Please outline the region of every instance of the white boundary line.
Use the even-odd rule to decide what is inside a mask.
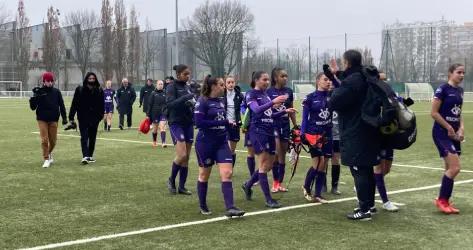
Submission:
[[[95,139],[100,140],[108,141],[125,142],[143,144],[147,144],[151,145],[153,143],[149,142],[148,142],[133,140],[120,139],[108,138],[98,137]],[[403,164],[393,163],[392,165],[394,166],[407,168],[411,168],[426,169],[444,171],[444,169],[435,167],[420,166]],[[62,134],[59,133],[56,135],[66,137],[80,138],[80,135],[76,135]],[[462,169],[461,172],[468,173],[473,173],[473,170],[466,170]],[[247,151],[243,150],[238,150],[237,148],[236,152],[243,153],[247,153]],[[300,158],[303,158],[310,159],[310,156],[300,155]],[[164,145],[171,146],[175,146],[172,144],[166,144]],[[31,132],[34,134],[39,134],[39,132]]]
[[[29,250],[37,250],[57,248],[62,247],[83,244],[105,240],[149,233],[153,232],[169,230],[171,229],[211,223],[229,219],[225,216],[215,217],[215,218],[168,225],[120,233],[106,235],[83,239],[39,246],[28,248],[22,248]],[[321,203],[308,203],[297,205],[284,207],[277,209],[270,209],[246,213],[244,217],[266,214],[291,210],[302,208],[317,206],[321,205]],[[426,190],[440,187],[440,184],[421,187],[405,189],[388,192],[389,195],[411,192]],[[328,203],[340,203],[345,201],[356,200],[356,197],[349,197],[335,200],[329,200]],[[473,183],[473,179],[467,179],[469,180],[458,181],[453,184],[457,185],[469,183]]]

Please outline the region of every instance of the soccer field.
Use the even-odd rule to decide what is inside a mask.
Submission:
[[[211,217],[200,215],[195,190],[198,170],[194,151],[192,153],[187,187],[195,193],[191,196],[170,195],[165,187],[174,153],[173,147],[152,149],[150,135],[139,135],[136,129],[120,131],[103,132],[100,124],[95,156],[97,163],[82,166],[78,132],[59,130],[58,143],[54,153],[55,162],[50,169],[43,169],[39,137],[34,112],[29,109],[28,99],[0,99],[0,160],[0,249],[27,248],[55,244],[73,249],[190,249],[214,248],[219,249],[456,249],[471,249],[473,245],[473,178],[472,141],[469,132],[473,131],[473,103],[466,103],[463,108],[466,142],[462,144],[462,171],[457,178],[452,198],[462,214],[446,216],[440,213],[432,203],[438,192],[443,164],[431,139],[430,103],[417,103],[413,108],[416,112],[419,132],[416,143],[408,150],[396,151],[394,165],[386,180],[391,201],[403,204],[397,213],[384,212],[378,203],[378,214],[369,222],[348,221],[344,216],[356,206],[353,180],[347,168],[342,167],[340,196],[325,194],[332,203],[320,205],[306,203],[300,188],[307,169],[310,165],[309,158],[302,158],[288,193],[274,195],[284,207],[278,210],[266,210],[260,187],[255,187],[254,201],[246,201],[239,186],[248,178],[245,150],[240,142],[234,176],[235,205],[246,211],[248,216],[231,220],[223,218],[224,207],[218,172],[214,170],[209,185],[208,203],[213,212]],[[144,116],[137,105],[134,109],[134,128]],[[118,116],[114,115],[113,128],[118,127]],[[286,172],[288,181],[290,173],[289,168]]]

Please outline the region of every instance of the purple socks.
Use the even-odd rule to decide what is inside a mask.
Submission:
[[[378,192],[384,204],[385,203],[389,201],[387,195],[387,193],[384,180],[384,175],[382,174],[376,174],[375,172],[374,176],[376,184],[376,186],[378,190]]]
[[[439,197],[440,199],[444,199],[448,201],[450,198],[453,190],[454,180],[444,175],[442,179],[442,183],[440,189]]]

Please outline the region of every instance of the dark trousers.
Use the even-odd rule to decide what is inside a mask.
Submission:
[[[352,176],[353,176],[358,198],[359,206],[363,212],[367,212],[370,208],[374,206],[375,198],[375,182],[373,168],[372,166],[351,166],[350,168]]]
[[[127,118],[127,127],[131,127],[132,125],[132,109],[130,109],[128,113],[120,113],[119,116],[119,125],[123,127],[124,123],[124,117],[126,114]]]
[[[96,139],[98,127],[99,123],[93,124],[85,123],[81,125],[80,121],[79,120],[79,125],[81,140],[81,145],[82,153],[83,157],[93,157],[93,155],[95,148]]]

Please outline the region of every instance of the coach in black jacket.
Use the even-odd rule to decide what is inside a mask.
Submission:
[[[127,126],[129,130],[132,125],[132,106],[136,99],[136,93],[131,83],[129,83],[127,78],[122,79],[122,87],[118,89],[116,93],[118,106],[117,108],[119,112],[119,129],[123,129],[124,121],[124,117],[126,114],[127,118]]]
[[[362,106],[367,93],[368,85],[361,72],[362,68],[361,62],[362,58],[361,54],[357,51],[353,50],[347,50],[343,56],[343,62],[345,69],[343,75],[344,79],[339,88],[335,89],[331,96],[330,103],[331,109],[337,111],[339,120],[341,159],[344,165],[349,166],[355,181],[359,203],[359,208],[353,214],[349,214],[348,218],[356,220],[367,220],[371,219],[370,209],[374,207],[375,183],[373,170],[373,166],[379,164],[379,153],[381,148],[380,139],[380,135],[375,128],[371,127],[362,120],[361,115]]]
[[[152,79],[147,79],[147,81],[145,85],[141,88],[140,93],[139,107],[142,107],[145,114],[147,113],[149,105],[149,98],[152,94],[155,89]]]
[[[69,120],[73,122],[76,111],[78,120],[81,138],[81,146],[83,158],[81,162],[82,164],[86,164],[95,162],[93,155],[95,147],[96,138],[98,126],[103,117],[104,109],[104,94],[99,82],[95,73],[88,72],[85,77],[82,86],[78,86],[75,90],[74,95],[69,114]]]

